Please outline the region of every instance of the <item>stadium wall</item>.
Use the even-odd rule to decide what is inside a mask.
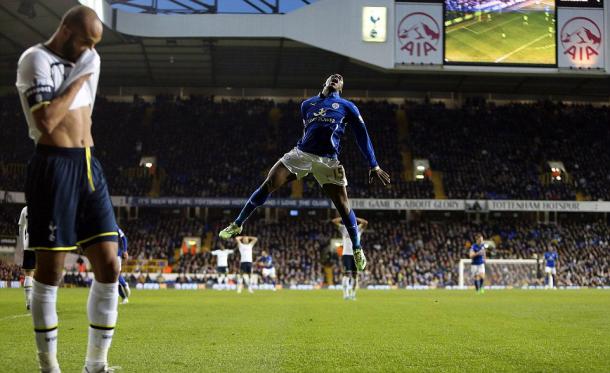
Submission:
[[[393,12],[394,0],[344,0],[320,1],[286,14],[208,14],[186,15],[162,15],[130,13],[113,9],[104,0],[80,0],[80,2],[95,9],[104,23],[114,30],[125,34],[144,37],[181,37],[240,38],[246,37],[257,38],[287,38],[353,58],[380,67],[389,69],[394,67],[393,44],[390,38],[384,43],[366,43],[362,41],[362,6],[382,6],[388,8],[387,29],[394,30]]]

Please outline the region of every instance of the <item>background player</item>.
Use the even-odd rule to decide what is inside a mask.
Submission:
[[[340,97],[344,83],[342,75],[332,74],[325,82],[321,93],[304,101],[301,105],[301,114],[304,126],[303,135],[296,147],[282,157],[271,169],[265,181],[249,198],[236,220],[218,234],[221,238],[228,239],[241,233],[243,224],[258,206],[263,205],[270,194],[283,185],[312,173],[327,196],[331,199],[348,231],[353,244],[355,261],[358,270],[363,271],[366,265],[366,258],[359,241],[356,217],[350,206],[346,190],[347,182],[344,169],[338,159],[341,137],[345,131],[346,125],[350,124],[355,134],[358,146],[367,159],[369,167],[369,184],[377,177],[384,185],[390,184],[390,176],[379,167],[364,121],[357,107],[351,102]]]
[[[557,284],[556,279],[558,259],[558,254],[554,247],[550,245],[544,255],[545,265],[546,287],[551,289],[555,288],[556,284]]]
[[[472,245],[469,252],[469,256],[471,260],[471,273],[473,277],[476,291],[484,294],[485,263],[485,246],[483,242],[484,239],[482,234],[476,234],[475,237],[476,242]]]
[[[226,280],[228,264],[228,256],[233,253],[233,250],[225,249],[217,249],[211,252],[212,255],[217,257],[217,267],[216,267],[218,279],[218,285],[226,285]]]
[[[51,39],[28,49],[21,56],[18,62],[16,86],[29,129],[29,135],[36,144],[36,150],[28,165],[25,192],[28,214],[29,245],[36,253],[36,269],[33,283],[31,309],[40,368],[44,372],[60,372],[57,355],[58,320],[56,306],[58,285],[62,275],[66,253],[79,245],[84,248],[93,269],[94,277],[89,295],[87,308],[90,327],[84,372],[108,372],[107,357],[117,319],[118,290],[117,286],[118,272],[116,223],[106,181],[100,164],[92,154],[91,116],[96,94],[100,68],[100,59],[94,47],[102,39],[103,27],[95,12],[85,6],[76,6],[66,12]]]
[[[245,282],[249,292],[253,293],[251,282],[252,268],[253,254],[252,254],[254,245],[256,244],[258,240],[256,237],[248,236],[237,236],[236,239],[238,246],[240,254],[240,273],[238,274],[237,287],[237,292],[241,294],[243,287],[243,282]]]
[[[274,266],[272,256],[266,252],[268,251],[263,250],[260,257],[257,261],[258,266],[262,268],[262,274],[263,280],[270,279],[273,287],[272,290],[276,292],[276,271]]]
[[[18,223],[19,229],[18,231],[17,250],[23,253],[23,257],[22,268],[24,276],[24,286],[26,309],[30,310],[31,306],[32,292],[34,271],[36,262],[35,257],[35,252],[29,248],[29,240],[27,222],[27,205],[21,211]]]
[[[356,291],[358,284],[358,272],[356,268],[353,253],[352,243],[349,236],[349,233],[345,227],[341,222],[341,218],[339,217],[332,220],[332,223],[336,225],[342,236],[342,245],[343,249],[341,258],[342,262],[342,280],[343,296],[347,301],[348,299],[355,300],[356,298]],[[362,234],[368,225],[368,221],[361,218],[357,218],[358,226],[358,234],[360,239]]]
[[[126,236],[122,230],[119,227],[118,230],[119,238],[118,249],[119,271],[121,271],[123,261],[128,259],[128,241]],[[122,304],[126,304],[129,302],[128,298],[130,295],[130,289],[128,284],[124,278],[122,274],[119,273],[118,283],[118,289],[119,295],[122,299]]]

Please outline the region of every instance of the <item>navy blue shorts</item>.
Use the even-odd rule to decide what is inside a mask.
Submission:
[[[241,273],[250,274],[252,273],[252,262],[241,262],[240,265],[240,271]]]
[[[27,249],[29,250],[24,250],[23,255],[22,269],[27,270],[34,270],[36,266],[36,258],[35,251],[31,250]]]
[[[355,263],[354,256],[352,255],[342,255],[343,272],[351,272],[356,273],[357,271],[356,265]]]
[[[116,221],[106,181],[100,163],[93,157],[91,148],[62,148],[43,145],[39,144],[28,165],[25,195],[28,208],[29,247],[33,250],[46,250],[57,251],[72,250],[80,246],[84,248],[103,241],[117,241],[118,237]]]
[[[227,267],[216,267],[217,273],[226,274],[227,272]]]

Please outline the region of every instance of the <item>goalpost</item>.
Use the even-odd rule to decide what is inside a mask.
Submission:
[[[513,287],[519,287],[538,284],[538,261],[535,259],[485,259],[485,285]],[[462,288],[473,283],[473,277],[471,273],[471,259],[461,259],[459,263],[459,287]]]

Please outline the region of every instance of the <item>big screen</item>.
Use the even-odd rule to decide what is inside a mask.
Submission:
[[[501,64],[556,65],[556,12],[554,0],[445,0],[444,7],[445,37],[445,63],[475,63],[496,65]]]

